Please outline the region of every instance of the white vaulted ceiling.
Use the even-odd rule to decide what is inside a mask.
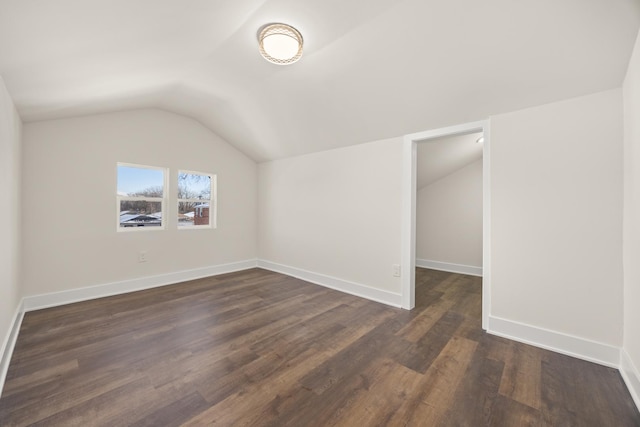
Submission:
[[[623,78],[640,22],[639,0],[540,0],[527,2],[508,0],[369,0],[0,0],[0,73],[24,121],[32,121],[152,106],[191,116],[258,161],[284,157],[406,134],[485,118],[489,115],[619,87]],[[302,60],[288,67],[267,63],[258,53],[256,33],[263,24],[284,21],[300,30],[306,43]]]
[[[421,142],[417,146],[417,189],[419,190],[439,180],[482,158],[483,154],[483,144],[476,141],[482,136],[482,133],[474,133],[470,134],[458,135],[437,138]]]

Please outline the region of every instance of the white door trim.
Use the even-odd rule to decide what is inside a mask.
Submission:
[[[485,120],[406,135],[403,142],[402,211],[402,269],[406,272],[401,279],[402,285],[402,307],[406,309],[412,309],[415,305],[416,207],[416,179],[417,167],[416,163],[417,143],[426,140],[448,136],[479,132],[483,132],[484,139],[483,156],[483,281],[482,304],[482,329],[487,329],[489,316],[491,311],[491,289],[490,224],[491,213],[490,194],[490,136],[489,121]]]

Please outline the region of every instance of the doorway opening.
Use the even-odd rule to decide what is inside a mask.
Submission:
[[[490,134],[488,121],[480,121],[450,127],[406,135],[403,143],[402,226],[402,269],[407,273],[402,276],[402,307],[409,310],[415,307],[416,231],[417,191],[417,149],[418,143],[449,137],[477,134],[483,138],[482,171],[482,287],[482,326],[486,331],[490,312],[491,279],[490,262],[490,150]]]

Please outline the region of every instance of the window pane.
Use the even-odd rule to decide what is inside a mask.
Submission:
[[[178,202],[178,227],[187,227],[197,225],[209,225],[210,223],[209,217],[210,217],[210,203],[192,202]]]
[[[195,207],[195,203],[187,202],[178,202],[178,226],[194,226]]]
[[[178,199],[196,199],[209,200],[211,197],[211,176],[202,174],[184,173],[178,173]]]
[[[163,191],[164,179],[162,170],[118,165],[118,176],[117,191],[119,196],[134,196],[157,197],[163,197]]]
[[[151,201],[134,201],[120,200],[120,218],[119,220],[121,228],[136,227],[158,227],[162,225],[162,211],[161,202]]]
[[[178,177],[178,227],[203,226],[208,226],[211,224],[210,219],[210,212],[212,208],[212,196],[211,191],[212,179],[213,175],[196,173],[179,172]]]

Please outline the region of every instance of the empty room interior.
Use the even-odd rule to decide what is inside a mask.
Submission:
[[[265,425],[274,426],[640,426],[640,0],[436,2],[432,0],[318,1],[268,0],[0,1],[0,426],[96,426]]]

